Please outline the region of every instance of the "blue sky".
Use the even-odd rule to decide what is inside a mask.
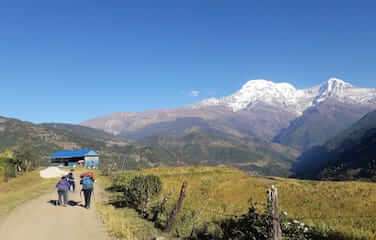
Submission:
[[[93,1],[35,1],[1,1],[0,6],[0,114],[36,122],[77,122],[116,111],[140,111],[157,108],[171,108],[191,103],[207,97],[228,95],[236,90],[249,79],[263,78],[279,82],[289,82],[301,88],[316,85],[332,76],[338,77],[360,86],[376,87],[376,28],[376,4],[371,1],[281,1],[224,1],[218,0],[162,1]]]

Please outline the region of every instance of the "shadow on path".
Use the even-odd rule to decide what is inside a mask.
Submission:
[[[78,206],[84,207],[83,206],[83,204],[81,204],[81,201],[76,201],[70,200],[69,202],[68,200],[68,205],[73,207]],[[59,206],[59,204],[58,200],[49,200],[48,203],[54,206]]]

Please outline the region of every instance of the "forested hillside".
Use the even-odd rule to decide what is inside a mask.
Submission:
[[[100,152],[102,165],[110,171],[119,169],[170,165],[211,164],[209,165],[225,164],[239,167],[257,175],[271,175],[286,176],[290,174],[289,170],[298,152],[286,147],[261,140],[257,138],[246,138],[225,133],[217,130],[209,126],[203,127],[198,126],[189,128],[184,124],[178,133],[161,136],[151,136],[137,142],[128,141],[123,137],[110,134],[100,130],[78,125],[53,123],[47,124],[35,124],[14,119],[1,118],[0,127],[0,152],[8,149],[13,150],[27,147],[35,154],[39,164],[45,165],[48,161],[48,157],[54,150],[88,147]],[[196,120],[190,123],[195,124]]]
[[[166,151],[179,165],[198,165],[196,164],[213,165],[224,164],[238,167],[256,175],[262,175],[289,176],[289,170],[298,154],[297,152],[290,148],[260,140],[260,139],[241,138],[214,131],[208,132],[202,129],[196,128],[185,134],[178,136],[158,136],[150,137],[141,142],[144,144],[150,146],[154,149],[160,149]]]
[[[124,166],[123,162],[126,161],[126,167],[134,168],[144,166],[150,166],[151,162],[147,157],[142,155],[145,150],[142,145],[132,144],[125,140],[104,132],[103,131],[77,125],[63,124],[35,124],[10,118],[0,117],[0,152],[7,151],[16,152],[20,150],[25,151],[26,148],[34,157],[37,165],[44,165],[48,163],[48,158],[53,151],[61,149],[74,149],[86,147],[96,149],[101,155],[103,165],[110,165],[114,168],[120,168]]]
[[[341,180],[342,179],[376,179],[376,111],[375,111],[368,114],[355,124],[332,139],[330,140],[324,145],[312,148],[303,154],[298,160],[294,167],[295,174],[299,177],[308,178],[333,179]]]

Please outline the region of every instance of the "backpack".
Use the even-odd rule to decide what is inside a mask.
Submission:
[[[93,189],[94,182],[91,178],[86,176],[87,177],[84,177],[82,181],[82,185],[84,190],[88,190]]]

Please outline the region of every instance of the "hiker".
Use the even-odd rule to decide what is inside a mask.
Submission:
[[[69,184],[69,191],[75,192],[75,182],[74,173],[73,175],[74,171],[72,168],[70,172],[67,176],[67,177]]]
[[[86,175],[87,176],[81,176],[82,180],[81,178],[80,184],[82,185],[82,190],[81,190],[84,194],[84,198],[85,202],[84,207],[88,209],[90,208],[91,202],[91,198],[94,188],[94,178]]]
[[[66,176],[63,176],[56,185],[57,190],[58,194],[58,202],[60,206],[66,207],[68,203],[68,193],[70,186]]]

